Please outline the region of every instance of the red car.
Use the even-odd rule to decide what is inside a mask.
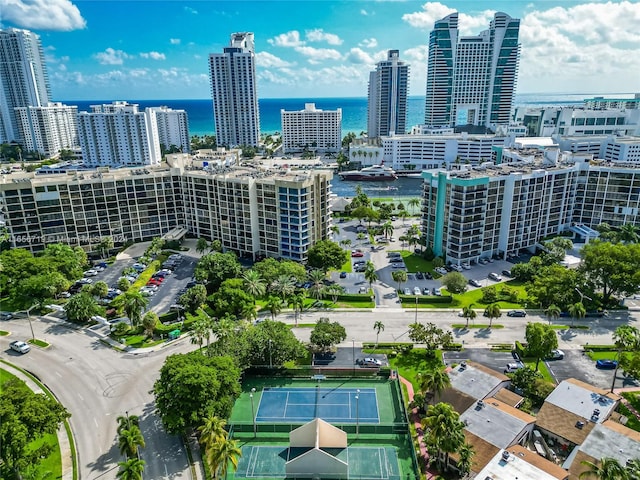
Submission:
[[[351,253],[351,257],[363,257],[364,255],[364,253],[356,251],[355,251]]]
[[[147,283],[147,285],[158,285],[158,286],[162,283],[163,279],[155,278],[151,278]]]

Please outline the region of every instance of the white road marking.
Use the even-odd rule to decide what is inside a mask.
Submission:
[[[84,402],[84,399],[78,392],[78,396],[82,402],[83,400]]]
[[[93,419],[96,426],[97,427],[99,427],[99,425],[95,417]]]
[[[55,371],[55,374],[61,378],[63,378],[63,377],[59,372]]]

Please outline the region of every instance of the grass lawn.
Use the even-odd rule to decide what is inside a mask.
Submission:
[[[138,277],[135,282],[131,285],[131,288],[139,289],[144,286],[150,280],[154,273],[158,271],[161,267],[162,263],[168,258],[168,254],[159,254],[147,267]]]
[[[440,368],[444,368],[442,361],[442,352],[438,350],[434,358],[427,358],[425,349],[413,349],[406,353],[400,353],[395,357],[390,357],[389,362],[390,366],[396,369],[400,375],[411,382],[415,391],[419,391],[418,374]]]
[[[350,256],[345,263],[342,266],[340,270],[348,273],[352,272],[352,264]]]
[[[640,432],[640,420],[624,405],[620,404],[619,411],[629,419],[626,426],[636,431]],[[630,404],[636,411],[640,411],[640,394],[635,392],[626,392],[621,395],[630,402]]]
[[[41,459],[38,466],[38,470],[40,474],[39,478],[45,478],[47,472],[50,472],[51,476],[47,476],[46,478],[58,479],[62,477],[62,470],[61,453],[56,434],[46,434],[28,444],[27,448],[32,451],[46,443],[51,446],[52,451],[50,455],[45,458]],[[4,384],[7,380],[18,379],[17,377],[4,369],[0,368],[0,385]],[[23,381],[24,388],[28,388],[24,383]]]
[[[595,361],[597,360],[608,359],[613,360],[617,359],[618,354],[617,350],[606,350],[604,351],[588,351],[587,354],[591,359]],[[623,355],[630,357],[632,352],[623,352]]]
[[[150,347],[164,342],[166,340],[159,339],[155,340],[153,339],[149,339],[144,335],[133,335],[128,337],[123,337],[126,341],[126,345],[136,348]]]
[[[409,273],[414,273],[419,271],[424,272],[428,272],[433,273],[433,263],[424,259],[424,258],[419,255],[414,254],[412,251],[408,250],[394,250],[400,253],[404,261],[406,266]]]
[[[46,348],[50,346],[50,344],[44,341],[37,339],[30,339],[26,342],[35,345],[42,348]]]
[[[463,323],[461,324],[452,324],[451,328],[456,329],[461,329],[463,330],[467,328],[471,329],[500,329],[504,328],[504,326],[499,324],[492,324],[490,327],[489,324],[472,324],[470,323],[468,327],[466,326],[467,325]]]
[[[0,336],[5,336],[9,335],[10,332],[6,331],[0,330]]]
[[[477,308],[482,308],[487,306],[487,304],[481,302],[482,295],[482,291],[479,287],[478,289],[470,290],[462,294],[453,294],[453,301],[449,305],[453,308],[464,308],[462,307],[473,305]],[[526,299],[527,297],[526,291],[523,283],[516,280],[512,280],[503,283],[516,291],[519,299]],[[499,299],[497,302],[502,310],[523,308],[523,304],[506,301]],[[500,290],[500,286],[498,286],[498,293]],[[447,291],[443,288],[443,293]]]
[[[550,373],[546,365],[543,360],[540,360],[538,367],[538,372],[541,373],[544,379],[545,380],[554,384],[555,386],[556,382]],[[529,358],[525,358],[523,361],[525,365],[534,370],[536,365],[536,359]]]

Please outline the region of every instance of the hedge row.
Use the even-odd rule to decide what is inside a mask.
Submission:
[[[367,349],[371,349],[375,348],[380,349],[399,349],[405,347],[413,348],[414,344],[409,342],[398,342],[396,343],[377,343],[377,347],[375,343],[363,343],[363,348]]]
[[[599,351],[614,351],[618,348],[614,345],[596,345],[586,344],[588,345],[583,345],[583,349],[596,352]]]
[[[419,296],[403,295],[399,295],[400,298],[403,304],[409,306],[416,303],[416,299],[419,304],[432,304],[437,303],[448,304],[453,301],[453,296]]]

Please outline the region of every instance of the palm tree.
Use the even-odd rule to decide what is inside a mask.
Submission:
[[[221,440],[215,445],[213,446],[211,454],[211,462],[209,465],[214,476],[214,478],[226,478],[226,477],[230,463],[235,472],[237,469],[239,457],[243,454],[240,449],[236,440],[231,440],[226,438]]]
[[[216,342],[222,351],[223,350],[228,340],[234,333],[236,329],[236,322],[226,316],[216,321],[212,321],[210,325],[211,332],[216,338]]]
[[[304,307],[306,296],[306,291],[301,292],[289,298],[289,305],[293,306],[294,311],[295,323],[297,327],[298,321],[300,313]]]
[[[391,221],[386,221],[382,226],[382,230],[385,237],[385,238],[394,236],[393,235],[394,229],[393,225]]]
[[[636,243],[640,242],[640,236],[638,232],[638,227],[632,224],[625,224],[620,227],[618,233],[619,240],[625,243]]]
[[[142,480],[143,476],[142,475],[144,471],[145,461],[137,458],[131,458],[123,462],[119,462],[118,465],[120,469],[116,475],[117,478],[123,480]]]
[[[630,479],[628,470],[614,458],[610,457],[604,457],[598,462],[594,463],[586,460],[581,462],[581,465],[585,466],[589,469],[579,474],[579,479],[595,477],[598,480],[628,480]]]
[[[451,381],[447,372],[443,369],[439,369],[419,374],[420,390],[426,398],[433,399],[451,385]]]
[[[271,286],[271,290],[275,293],[280,295],[283,301],[294,293],[295,289],[295,281],[293,277],[289,275],[284,274],[278,276],[273,282]]]
[[[128,415],[128,413],[124,416],[118,416],[116,420],[118,423],[117,434],[119,435],[123,430],[128,429],[134,426],[139,427],[139,417],[136,415]]]
[[[377,275],[375,266],[371,260],[367,261],[365,266],[364,275],[365,280],[369,283],[370,287],[370,292],[372,288],[372,283],[378,280],[378,275]]]
[[[127,316],[130,320],[133,327],[135,327],[141,322],[142,312],[148,305],[148,299],[143,296],[138,290],[128,290],[128,291],[117,297],[114,303],[117,303],[117,307],[122,308]]]
[[[254,305],[256,297],[260,297],[264,295],[266,291],[266,285],[259,272],[251,269],[245,272],[242,277],[244,286],[247,292],[254,297]]]
[[[400,293],[401,285],[401,284],[407,281],[407,272],[403,270],[392,271],[392,279],[398,283],[398,290]]]
[[[545,311],[545,313],[549,319],[549,323],[550,325],[553,319],[554,321],[558,319],[561,313],[561,309],[557,306],[554,304],[552,304],[548,306],[548,307]]]
[[[570,305],[568,309],[569,314],[572,318],[572,323],[571,325],[573,328],[575,319],[583,319],[586,315],[586,310],[582,302],[577,302],[577,303]]]
[[[326,275],[322,270],[317,269],[313,270],[309,273],[309,279],[312,284],[309,290],[313,296],[316,300],[321,300],[324,292],[324,282]]]
[[[282,298],[275,296],[269,296],[265,305],[265,307],[271,314],[272,320],[275,321],[275,317],[281,312],[282,308]]]
[[[197,429],[199,436],[199,443],[203,446],[206,458],[218,442],[227,438],[228,434],[225,428],[227,421],[216,416],[210,415],[204,419],[202,424]],[[209,463],[209,459],[207,458],[207,463]]]
[[[361,246],[363,244],[361,243],[365,240],[366,236],[364,233],[358,233],[356,237]]]
[[[325,292],[330,296],[334,305],[337,301],[339,296],[345,292],[345,288],[340,285],[336,284],[333,284],[326,287]]]
[[[211,332],[211,323],[208,318],[200,316],[197,320],[193,323],[192,328],[189,334],[191,337],[191,343],[197,344],[199,348],[203,355],[206,353],[202,350],[202,346],[205,338],[207,341],[207,346],[208,348]]]
[[[349,249],[352,243],[353,242],[349,239],[344,239],[340,241],[340,245],[345,248],[348,249]]]
[[[489,324],[489,328],[491,328],[493,319],[498,318],[501,316],[501,311],[498,303],[496,302],[487,306],[484,313],[486,317],[488,317],[490,322]]]
[[[137,425],[132,425],[130,428],[121,430],[118,438],[118,442],[120,453],[127,456],[127,458],[131,458],[138,457],[138,447],[145,448],[145,442],[140,429]]]
[[[376,344],[375,348],[377,349],[378,343],[378,338],[381,331],[384,331],[385,327],[382,321],[379,320],[375,322],[373,327],[376,332]]]
[[[429,406],[427,410],[426,415],[422,421],[423,428],[427,431],[427,444],[432,446],[436,449],[438,462],[440,460],[441,452],[445,454],[444,466],[446,470],[448,463],[448,455],[458,450],[464,443],[465,438],[463,433],[464,425],[459,419],[459,415],[450,404],[444,403],[437,403],[439,404]]]
[[[114,246],[114,241],[112,237],[110,236],[106,236],[108,237],[102,237],[98,245],[98,247],[101,253],[101,257],[104,258],[105,254],[105,250],[108,253]]]
[[[336,225],[332,225],[329,230],[334,235],[335,235],[339,234],[340,230],[340,228]]]
[[[159,320],[158,316],[154,311],[149,311],[143,316],[142,321],[142,325],[144,330],[145,336],[152,337],[155,329]]]
[[[476,312],[473,308],[473,304],[471,304],[462,308],[462,315],[466,320],[466,328],[468,328],[469,324],[469,320],[473,320],[477,317],[477,313]]]
[[[407,204],[410,208],[414,208],[419,206],[421,204],[421,200],[417,198],[410,198],[412,199],[408,200]]]
[[[198,238],[196,245],[196,252],[200,254],[202,254],[209,249],[209,244],[206,239],[202,238]]]
[[[611,388],[611,392],[613,392],[618,371],[620,364],[623,359],[623,351],[637,350],[640,343],[640,332],[637,327],[626,325],[621,325],[616,328],[612,337],[617,349],[617,362],[613,377]]]
[[[457,468],[462,478],[469,474],[472,466],[472,459],[475,453],[473,446],[467,443],[465,443],[458,451],[459,459],[457,463]]]

